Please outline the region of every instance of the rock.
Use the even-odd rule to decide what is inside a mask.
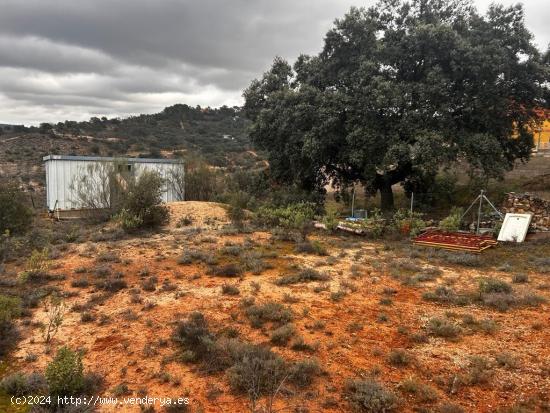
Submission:
[[[508,193],[502,205],[502,208],[505,213],[531,213],[533,216],[531,222],[530,229],[537,231],[550,231],[550,201],[537,197],[527,193],[517,194],[512,192]]]

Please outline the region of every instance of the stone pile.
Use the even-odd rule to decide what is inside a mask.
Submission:
[[[550,231],[550,201],[531,195],[527,193],[522,194],[518,194],[511,192],[513,193],[508,193],[503,203],[502,209],[506,213],[529,213],[533,214],[531,225],[531,229],[538,231]]]

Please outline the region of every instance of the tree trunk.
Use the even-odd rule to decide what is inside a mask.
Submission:
[[[394,199],[393,195],[392,186],[390,182],[384,182],[379,188],[381,196],[381,210],[385,212],[389,211],[393,211],[394,207]]]

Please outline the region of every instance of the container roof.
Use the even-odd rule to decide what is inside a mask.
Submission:
[[[109,162],[141,163],[178,164],[182,164],[184,160],[174,159],[165,159],[143,158],[114,157],[86,156],[53,155],[52,155],[48,155],[43,157],[43,161],[63,160],[70,161],[86,161]]]

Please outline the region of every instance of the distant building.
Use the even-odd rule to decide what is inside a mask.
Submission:
[[[143,171],[157,171],[166,182],[162,192],[162,199],[165,203],[183,200],[183,161],[179,160],[136,158],[124,158],[81,156],[49,155],[42,158],[45,163],[46,179],[47,208],[51,211],[62,211],[89,208],[89,205],[83,206],[78,195],[80,190],[86,189],[93,195],[94,191],[106,193],[107,203],[109,196],[108,181],[105,170],[114,170],[121,176],[127,176],[138,177]],[[177,175],[181,178],[178,186]]]
[[[540,127],[535,130],[533,134],[534,148],[535,151],[550,151],[550,110],[540,111],[541,116],[544,120]]]

